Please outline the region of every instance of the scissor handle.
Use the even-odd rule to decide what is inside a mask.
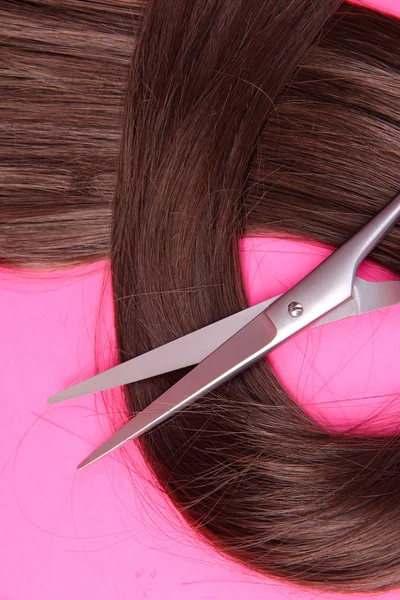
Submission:
[[[353,280],[360,264],[368,255],[382,240],[400,219],[400,192],[395,198],[357,233],[337,250],[331,257],[337,259],[344,271],[351,274]]]
[[[277,344],[316,321],[353,297],[354,282],[357,269],[361,262],[376,246],[385,236],[400,218],[400,194],[398,194],[382,211],[307,276],[264,311],[275,325],[278,332],[276,340]]]

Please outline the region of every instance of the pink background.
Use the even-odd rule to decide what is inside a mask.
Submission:
[[[132,447],[133,466],[129,472],[116,454],[79,473],[75,465],[110,433],[109,412],[118,420],[118,401],[104,406],[101,398],[87,397],[49,407],[45,397],[95,372],[95,348],[101,368],[113,363],[112,307],[106,264],[97,264],[88,268],[43,275],[0,270],[0,431],[0,600],[134,600],[142,598],[161,600],[313,600],[320,597],[330,600],[344,596],[303,591],[248,573],[202,545],[180,520],[149,476],[136,449]],[[400,390],[399,353],[400,306],[308,331],[281,347],[270,358],[278,376],[291,394],[328,427],[340,429],[373,418],[364,427],[394,431]],[[318,246],[267,239],[249,238],[242,243],[242,266],[250,304],[287,290],[326,256],[328,251]],[[374,281],[392,277],[376,266],[364,265],[359,275]],[[399,0],[379,2],[379,6],[400,15]],[[381,595],[385,598],[400,599],[400,592]],[[351,598],[377,598],[370,594]]]

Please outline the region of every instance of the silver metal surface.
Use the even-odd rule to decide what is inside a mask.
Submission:
[[[334,311],[345,307],[345,303],[354,302],[359,309],[360,298],[363,294],[362,286],[355,286],[355,273],[360,263],[383,238],[400,218],[400,193],[391,203],[354,236],[300,282],[276,300],[205,358],[191,371],[128,423],[80,464],[78,468],[83,468],[128,441],[146,432],[195,400],[204,395],[249,366],[286,340]],[[287,307],[293,303],[299,303],[304,310],[294,319]],[[394,284],[390,293],[396,296]]]
[[[274,324],[278,332],[276,341],[277,345],[342,305],[346,301],[353,297],[355,273],[361,262],[369,253],[385,236],[400,218],[400,193],[384,209],[357,233],[324,261],[314,270],[269,307],[265,311]],[[287,310],[287,306],[292,302],[299,302],[303,307],[303,313],[294,320]]]
[[[131,383],[172,371],[197,364],[238,331],[256,316],[282,296],[278,295],[191,333],[171,342],[109,369],[68,388],[48,398],[48,403],[54,403],[102,391]],[[316,327],[400,303],[400,281],[374,282],[369,282],[356,277],[353,290],[353,298],[311,326]]]
[[[249,323],[202,361],[189,373],[180,380],[111,437],[77,467],[81,469],[96,461],[112,450],[148,431],[200,397],[204,395],[249,366],[263,356],[273,344],[277,332],[271,320],[262,312]]]
[[[288,307],[288,310],[291,316],[295,318],[300,316],[303,312],[303,306],[298,302],[291,302]]]

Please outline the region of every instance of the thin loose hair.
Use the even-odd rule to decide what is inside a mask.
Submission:
[[[399,189],[400,143],[399,99],[400,95],[400,25],[396,20],[333,0],[189,0],[149,0],[129,74],[112,228],[112,265],[118,346],[122,362],[246,307],[238,253],[239,238],[248,233],[300,237],[338,246],[383,207]],[[261,361],[143,437],[140,446],[159,483],[188,522],[216,548],[255,571],[309,587],[346,592],[382,591],[400,585],[400,444],[398,436],[359,436],[356,431],[330,434],[311,418],[280,386],[266,361]],[[185,373],[180,371],[127,386],[126,401],[130,417],[144,408]],[[377,262],[399,273],[398,226],[372,255]]]

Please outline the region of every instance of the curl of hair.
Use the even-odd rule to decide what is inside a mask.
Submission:
[[[245,234],[270,232],[319,240],[337,247],[393,197],[399,186],[400,144],[399,100],[400,96],[400,25],[396,20],[332,0],[237,0],[149,0],[129,74],[113,216],[112,261],[118,344],[123,361],[246,307],[240,272],[237,241]],[[302,585],[345,592],[385,590],[400,584],[400,443],[397,437],[330,434],[308,416],[282,389],[265,361],[260,362],[145,436],[140,445],[160,484],[190,524],[220,550],[254,570]],[[127,386],[126,401],[130,415],[141,410],[183,375],[181,371]],[[372,256],[376,261],[399,272],[398,226]]]

